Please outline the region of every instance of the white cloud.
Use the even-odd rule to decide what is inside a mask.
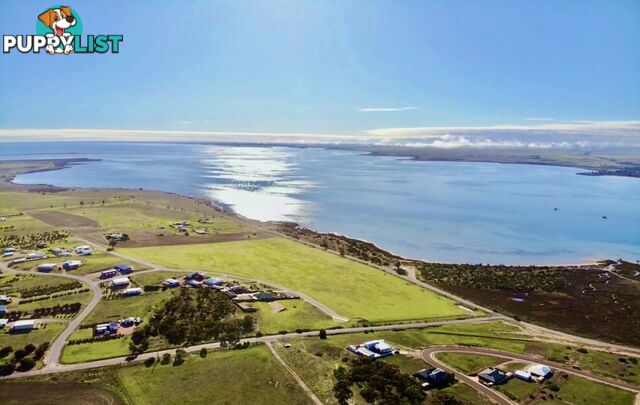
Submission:
[[[426,142],[419,142],[393,143],[394,146],[401,146],[419,148],[442,148],[446,149],[461,148],[530,148],[534,149],[567,148],[584,147],[589,146],[589,142],[569,142],[565,141],[557,142],[526,142],[518,140],[507,140],[483,138],[470,139],[470,138],[463,136],[447,134]],[[378,145],[390,145],[383,142]]]
[[[546,117],[527,117],[529,118],[525,118],[525,120],[530,121],[555,121],[555,119],[554,118]]]
[[[384,128],[365,130],[366,135],[384,137],[436,137],[448,134],[462,134],[466,135],[475,134],[495,135],[501,133],[519,133],[523,134],[550,133],[567,135],[596,134],[602,135],[609,134],[636,136],[640,135],[640,120],[629,120],[625,121],[575,121],[568,123],[551,123],[524,125],[501,125],[479,126],[436,126],[414,127]]]
[[[362,112],[396,112],[400,111],[417,110],[418,108],[419,107],[411,106],[405,106],[403,107],[367,107],[361,108],[357,111]]]

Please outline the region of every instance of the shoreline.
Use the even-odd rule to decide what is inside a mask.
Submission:
[[[45,187],[51,190],[64,191],[77,189],[82,190],[112,190],[133,191],[140,190],[191,199],[198,201],[210,206],[219,211],[244,221],[266,225],[291,227],[303,230],[319,236],[324,235],[329,235],[349,241],[350,243],[370,245],[374,250],[399,261],[414,263],[453,265],[461,265],[472,264],[472,262],[454,262],[430,261],[425,259],[402,256],[381,247],[370,241],[332,232],[325,233],[314,230],[292,221],[259,221],[241,215],[227,205],[216,200],[153,189],[141,188],[91,187],[64,187],[47,184],[16,183],[15,179],[17,175],[66,169],[74,165],[90,162],[101,161],[101,159],[83,158],[63,158],[59,159],[33,159],[0,161],[0,163],[48,163],[54,166],[50,168],[34,168],[12,175],[0,180],[17,187]],[[588,266],[598,266],[598,263],[610,259],[602,258],[575,263],[561,264],[515,264],[493,263],[482,263],[483,265],[512,267],[513,268],[536,267],[540,268],[551,267],[578,268]]]

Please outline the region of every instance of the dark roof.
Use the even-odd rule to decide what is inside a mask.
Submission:
[[[488,368],[479,373],[478,376],[479,378],[492,383],[497,384],[502,383],[506,378],[506,374],[501,371],[497,369],[492,368]]]
[[[439,368],[433,368],[429,369],[425,369],[421,370],[413,375],[418,378],[429,382],[436,383],[444,380],[448,377],[446,372]]]
[[[132,267],[126,264],[117,264],[114,268],[121,271],[122,270],[131,270],[132,268]]]

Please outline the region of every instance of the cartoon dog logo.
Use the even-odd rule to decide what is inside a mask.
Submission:
[[[76,25],[77,20],[73,15],[70,7],[66,6],[61,6],[58,8],[50,8],[38,16],[39,20],[46,26],[52,30],[52,33],[45,34],[48,37],[56,36],[61,37],[67,37],[71,35],[65,32],[66,29]],[[48,46],[45,49],[49,54],[60,53],[68,54],[73,52],[73,46],[69,44],[64,46],[64,49],[60,48],[54,48],[52,44]]]

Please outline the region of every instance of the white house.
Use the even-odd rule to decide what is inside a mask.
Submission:
[[[128,277],[117,277],[112,280],[111,284],[111,288],[113,289],[122,288],[127,286],[131,283]]]
[[[90,255],[92,254],[92,250],[91,246],[87,245],[83,245],[75,248],[75,253],[79,255]]]

